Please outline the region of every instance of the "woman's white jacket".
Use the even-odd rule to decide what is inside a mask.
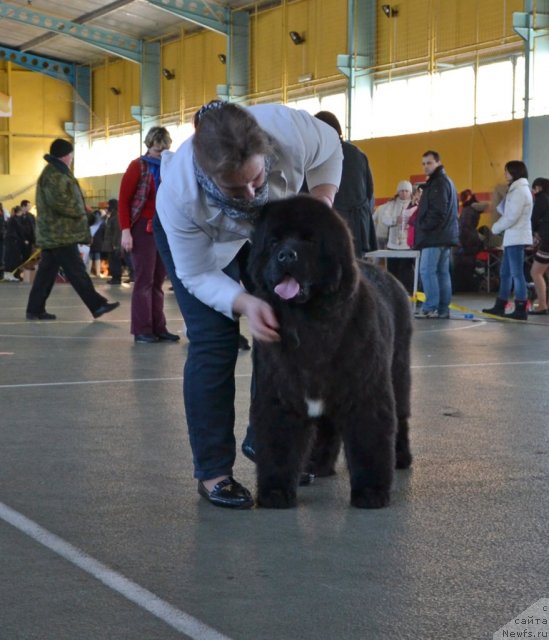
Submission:
[[[533,239],[531,225],[531,218],[533,206],[533,199],[527,178],[521,178],[512,182],[505,197],[497,207],[497,211],[501,214],[501,218],[491,227],[494,234],[504,233],[503,246],[526,245],[532,244]]]
[[[379,207],[379,219],[389,229],[388,233],[387,248],[397,250],[408,250],[410,248],[407,242],[408,228],[408,220],[414,210],[408,209],[411,199],[401,200],[398,196]],[[400,222],[397,221],[401,218]]]
[[[177,275],[189,292],[204,303],[233,319],[232,305],[235,299],[243,290],[241,285],[222,272],[250,236],[253,227],[250,223],[229,218],[211,202],[196,181],[193,165],[192,136],[182,144],[175,153],[163,152],[161,164],[161,182],[156,199],[157,214],[167,236]],[[247,108],[272,139],[276,156],[269,177],[269,200],[278,200],[297,194],[306,178],[309,189],[321,184],[339,185],[343,158],[339,137],[333,128],[305,112],[278,105],[260,105]]]

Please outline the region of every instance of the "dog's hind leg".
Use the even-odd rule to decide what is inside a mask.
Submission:
[[[380,508],[389,505],[395,462],[395,443],[396,420],[393,395],[388,388],[381,387],[364,394],[363,402],[357,403],[352,412],[344,417],[348,423],[343,432],[343,439],[351,486],[351,505],[360,508]]]
[[[335,466],[341,447],[341,435],[336,430],[331,420],[325,417],[320,417],[316,423],[316,434],[308,465],[305,468],[306,471],[313,474],[318,477],[325,477],[335,475]]]
[[[392,369],[392,380],[395,399],[397,422],[396,447],[396,468],[403,469],[410,467],[412,460],[409,441],[409,419],[411,411],[411,377],[409,347],[409,341],[408,344],[397,344],[397,349],[393,358]]]

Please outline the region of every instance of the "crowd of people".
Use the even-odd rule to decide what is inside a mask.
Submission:
[[[74,146],[62,138],[53,141],[36,189],[37,222],[29,212],[31,202],[24,201],[0,221],[0,256],[4,255],[4,268],[16,278],[37,245],[41,254],[25,313],[28,320],[54,320],[45,306],[60,269],[96,319],[119,306],[98,293],[89,275],[92,268],[100,276],[102,257],[108,256],[109,285],[121,284],[124,263],[133,281],[130,331],[136,343],[177,342],[181,337],[167,331],[163,289],[168,276],[185,324],[188,346],[184,376],[184,404],[199,494],[215,506],[244,509],[254,505],[250,492],[233,477],[236,446],[234,434],[235,362],[243,340],[238,320],[246,315],[251,336],[258,341],[278,342],[278,321],[270,305],[254,296],[247,274],[249,239],[262,205],[303,191],[341,212],[352,232],[357,259],[379,248],[420,251],[419,272],[425,299],[414,315],[420,319],[449,319],[452,293],[452,260],[455,277],[462,268],[465,280],[475,271],[475,256],[483,246],[478,226],[483,207],[469,188],[458,195],[437,151],[427,150],[421,160],[426,180],[416,185],[405,179],[398,182],[395,196],[374,211],[373,179],[366,155],[344,139],[337,117],[323,110],[314,116],[279,105],[243,107],[216,100],[202,107],[194,117],[195,133],[172,154],[171,137],[164,127],[152,127],[145,139],[146,152],[131,162],[123,176],[118,199],[111,198],[105,211],[88,212],[78,183],[71,170]],[[496,210],[501,215],[491,230],[504,238],[498,299],[485,313],[521,320],[527,320],[527,290],[523,267],[525,247],[535,244],[532,276],[540,305],[532,314],[549,314],[545,276],[549,267],[549,180],[537,177],[530,192],[526,164],[512,160],[504,166],[508,191]],[[401,255],[388,259],[388,269],[412,294],[415,259]],[[241,448],[247,457],[255,459],[253,424]],[[514,292],[514,310],[506,315],[507,301]]]

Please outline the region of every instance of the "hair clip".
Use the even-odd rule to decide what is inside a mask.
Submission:
[[[220,109],[227,104],[227,101],[217,100],[217,99],[211,101],[200,108],[195,114],[193,119],[193,123],[195,128],[196,129],[200,121],[204,115],[208,111]]]

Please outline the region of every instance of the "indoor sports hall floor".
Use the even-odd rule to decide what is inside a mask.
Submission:
[[[29,284],[0,282],[0,640],[16,640],[465,640],[488,638],[539,599],[549,597],[549,556],[547,549],[549,510],[549,317],[525,323],[470,321],[460,311],[453,320],[416,320],[413,350],[412,470],[397,473],[391,507],[374,512],[349,507],[347,474],[340,459],[338,475],[299,489],[299,508],[286,511],[256,510],[239,512],[214,508],[197,495],[181,400],[182,366],[187,352],[184,337],[180,344],[134,345],[129,332],[129,288],[97,285],[109,298],[121,300],[121,308],[95,322],[69,285],[55,285],[47,310],[58,315],[57,322],[24,321]],[[237,438],[241,441],[246,425],[251,365],[250,352],[242,352],[237,365]],[[238,454],[234,476],[253,489],[254,465]],[[166,307],[170,331],[184,331],[173,294],[166,293]],[[461,295],[455,301],[480,309],[493,299]]]

